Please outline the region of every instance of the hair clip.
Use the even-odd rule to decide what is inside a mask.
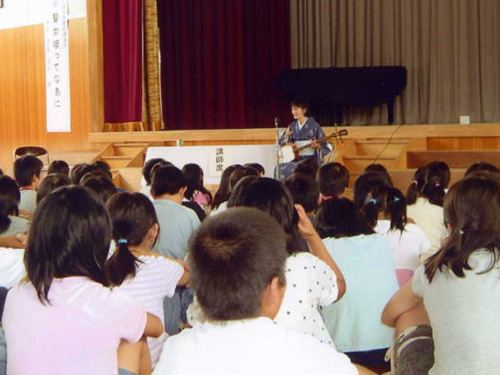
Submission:
[[[433,186],[435,187],[439,187],[442,186],[438,183],[437,183]]]
[[[128,242],[128,240],[123,238],[119,238],[121,239],[118,239],[117,243],[120,244],[127,244]]]
[[[400,200],[400,198],[398,197],[394,197],[393,200],[395,202],[399,202]]]
[[[459,230],[458,233],[459,235],[463,235],[465,233],[461,230]]]
[[[369,201],[369,203],[371,203],[376,204],[377,202],[377,200],[373,198],[372,197]]]
[[[418,185],[418,181],[416,180],[414,180],[410,183],[413,185],[417,186]]]

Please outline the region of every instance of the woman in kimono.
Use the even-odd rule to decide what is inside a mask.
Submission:
[[[326,136],[320,125],[313,117],[309,117],[310,106],[307,102],[299,101],[291,101],[291,110],[294,120],[287,128],[285,132],[281,135],[279,142],[281,146],[291,145],[293,149],[301,147],[310,143],[310,146],[300,151],[298,159],[280,164],[280,174],[281,178],[285,178],[292,174],[298,163],[311,158],[315,159],[319,166],[326,155],[331,152],[331,147],[327,142],[321,143],[315,141]]]

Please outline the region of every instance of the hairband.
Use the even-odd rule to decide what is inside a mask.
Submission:
[[[128,240],[123,238],[119,238],[121,239],[118,239],[117,243],[120,244],[127,244],[128,242]]]

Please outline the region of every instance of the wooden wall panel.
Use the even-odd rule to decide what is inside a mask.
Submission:
[[[82,150],[91,148],[88,140],[89,128],[89,86],[88,63],[88,43],[87,20],[83,18],[69,21],[69,46],[71,97],[71,125],[72,131],[68,133],[47,133],[46,128],[44,30],[43,25],[39,25],[0,30],[0,165],[5,172],[10,171],[12,166],[12,153],[17,146],[38,145],[45,147],[50,151]]]
[[[435,138],[427,138],[427,146],[428,150],[500,150],[500,137],[469,137],[455,138],[451,137]]]

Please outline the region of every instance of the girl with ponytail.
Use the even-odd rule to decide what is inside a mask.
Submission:
[[[396,327],[400,334],[395,343],[393,352],[397,355],[396,367],[401,363],[409,373],[428,357],[431,367],[429,374],[484,374],[497,373],[500,363],[500,338],[497,331],[498,321],[497,312],[500,308],[500,263],[500,191],[497,181],[472,177],[461,180],[452,186],[444,201],[444,214],[450,235],[439,251],[416,270],[411,282],[407,284],[394,296],[386,307],[382,316],[383,323]],[[423,302],[432,326],[432,334],[426,326],[424,316],[418,312]],[[417,343],[416,336],[419,332],[428,338]],[[422,351],[424,342],[428,349]],[[435,338],[433,347],[430,339]],[[416,360],[420,363],[411,363]]]
[[[444,180],[443,174],[440,167],[435,162],[430,164],[417,170],[407,191],[407,214],[422,230],[430,241],[431,245],[429,251],[422,255],[421,261],[425,260],[439,249],[443,240],[447,237],[448,233],[444,224],[443,215],[443,201],[445,194],[445,190],[448,181]]]
[[[164,322],[163,300],[166,296],[173,297],[177,285],[186,285],[188,281],[188,274],[181,261],[173,261],[151,250],[155,244],[159,229],[158,219],[154,208],[151,202],[145,195],[138,193],[119,193],[110,198],[107,204],[111,216],[113,227],[113,238],[116,244],[116,249],[106,265],[111,283],[143,304],[149,313],[157,316]],[[147,339],[153,368],[158,360],[167,334],[157,339]]]
[[[397,277],[400,286],[406,283],[412,276],[414,271],[419,265],[419,257],[431,248],[431,244],[419,226],[413,223],[408,223],[406,211],[407,208],[406,199],[400,190],[392,187],[386,189],[383,195],[378,198],[380,202],[377,214],[377,219],[374,226],[375,231],[386,236],[390,243],[394,256]]]

